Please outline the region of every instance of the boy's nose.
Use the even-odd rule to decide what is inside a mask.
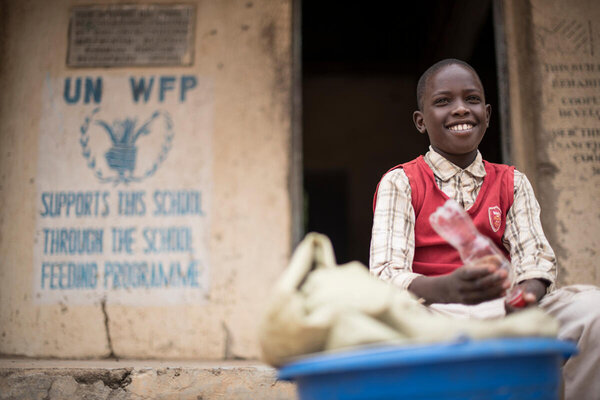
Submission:
[[[465,115],[469,113],[470,112],[469,110],[464,104],[460,103],[454,108],[453,113],[455,115]]]

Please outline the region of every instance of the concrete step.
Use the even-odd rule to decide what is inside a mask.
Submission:
[[[248,399],[282,400],[297,399],[294,384],[276,380],[276,371],[272,368],[254,361],[224,361],[218,362],[115,360],[42,360],[3,358],[0,362],[0,400],[10,399],[71,400],[131,400],[154,399],[208,400],[217,399],[237,400]]]

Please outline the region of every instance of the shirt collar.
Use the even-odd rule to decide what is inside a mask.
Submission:
[[[428,152],[424,155],[425,160],[437,177],[443,181],[447,181],[463,170],[448,160],[438,153],[430,146]],[[464,171],[475,177],[481,178],[485,177],[486,173],[481,154],[477,150],[477,155],[475,159]]]

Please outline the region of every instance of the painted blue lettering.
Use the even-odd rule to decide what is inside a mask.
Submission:
[[[187,270],[182,269],[181,263],[177,261],[169,263],[168,272],[162,262],[119,262],[107,261],[104,265],[104,289],[111,289],[159,288],[172,287],[192,287],[196,288],[200,287],[199,276],[200,276],[199,263],[197,260],[191,260],[188,265]],[[44,279],[51,281],[50,277]]]
[[[121,283],[122,269],[119,264],[115,263],[105,263],[105,272],[104,276],[105,282],[105,289],[108,281],[112,283],[111,287],[114,289],[117,289],[122,286]],[[109,279],[112,275],[112,281]]]
[[[80,98],[81,94],[81,78],[76,78],[75,83],[75,88],[74,93],[71,93],[71,78],[69,77],[65,79],[65,83],[63,95],[65,100],[67,104],[74,104],[78,102]]]
[[[159,98],[159,102],[163,102],[165,98],[165,92],[167,91],[174,90],[174,84],[176,80],[175,77],[171,76],[161,76],[160,79]]]
[[[85,264],[81,264],[69,263],[69,280],[71,287],[78,288],[96,288],[97,284],[98,276],[98,268],[96,262]]]
[[[95,289],[97,285],[98,268],[96,262],[86,263],[62,262],[44,262],[42,265],[42,275],[41,288],[44,289],[48,286],[50,290]]]
[[[187,91],[192,89],[196,87],[197,83],[196,77],[192,76],[183,76],[181,77],[180,98],[180,102],[185,102],[186,98],[186,95]]]
[[[162,268],[162,263],[154,264],[153,262],[152,266],[151,281],[151,286],[154,287],[159,287],[168,286],[168,280],[164,273],[163,266]]]
[[[202,209],[201,192],[197,191],[183,190],[178,191],[160,190],[155,190],[153,195],[155,206],[153,216],[173,216],[204,215],[204,211]]]
[[[44,262],[43,264],[42,262],[41,277],[41,288],[44,289],[45,287],[45,282],[49,279],[50,275],[49,269],[51,268],[51,264],[49,263]]]
[[[175,262],[170,264],[168,278],[169,286],[174,287],[176,287],[180,286],[181,276],[181,270],[179,262]]]
[[[108,285],[110,281],[110,276],[114,275],[114,271],[113,264],[109,262],[105,262],[104,265],[104,275],[103,273],[104,280],[103,278],[104,283],[103,285],[104,289],[108,289]]]
[[[109,205],[108,200],[110,192],[106,191],[104,192],[103,193],[103,199],[104,209],[101,215],[103,217],[104,217],[108,216],[109,212]]]
[[[70,216],[74,214],[77,218],[84,217],[98,216],[100,212],[100,196],[102,193],[102,201],[104,208],[100,215],[105,216],[109,214],[109,207],[108,200],[110,192],[106,191],[102,192],[98,191],[91,191],[87,192],[42,192],[41,199],[43,210],[40,214],[43,217],[55,217]]]
[[[184,253],[193,252],[192,245],[192,233],[190,227],[169,227],[165,228],[161,227],[155,228],[144,228],[142,232],[144,238],[146,242],[145,254],[152,253],[168,253],[175,252]]]
[[[156,248],[154,246],[154,240],[153,231],[147,228],[146,228],[142,230],[142,235],[146,242],[146,248],[144,249],[144,253],[156,253],[158,252]]]
[[[130,77],[129,79],[133,102],[138,103],[142,98],[144,103],[147,103],[152,93],[155,77],[139,77],[141,78]],[[166,93],[169,91],[174,91],[178,79],[174,76],[161,76],[156,78],[158,79],[158,102],[165,102]],[[185,75],[180,77],[179,100],[181,102],[185,102],[189,91],[197,87],[197,77],[190,75]]]
[[[135,227],[125,229],[116,227],[112,227],[112,249],[113,253],[120,253],[125,252],[129,254],[133,253],[132,247],[135,241],[133,235],[135,231]]]
[[[41,196],[42,203],[44,207],[44,211],[39,214],[43,217],[47,216],[51,214],[50,206],[51,202],[51,194],[47,192],[43,192]]]
[[[119,289],[140,288],[149,288],[153,286],[150,276],[149,267],[147,262],[105,262],[104,275],[104,288]],[[152,268],[155,268],[155,263],[152,263]]]
[[[87,77],[85,81],[85,96],[84,103],[86,104],[90,103],[92,96],[95,103],[100,103],[102,95],[102,78],[100,77],[96,78],[96,82],[93,81],[92,78]]]
[[[44,254],[63,254],[72,255],[95,254],[101,254],[103,251],[103,229],[84,228],[84,229],[75,228],[67,229],[61,228],[55,229],[43,228],[44,240]]]
[[[119,200],[119,204],[118,211],[119,215],[128,216],[143,216],[146,212],[146,208],[144,200],[145,191],[141,191],[135,192],[133,191],[129,192],[119,191],[118,196]]]
[[[138,103],[141,94],[143,94],[143,98],[145,103],[147,103],[151,92],[154,81],[154,77],[149,78],[147,85],[144,77],[140,78],[137,83],[134,77],[130,77],[130,82],[132,93],[132,95],[134,102]]]
[[[132,280],[136,283],[136,287],[140,287],[147,288],[149,287],[148,276],[148,267],[146,263],[144,263],[146,262],[142,263],[142,267],[137,269],[137,276],[132,276]]]
[[[187,271],[183,272],[181,266],[179,262],[175,262],[171,263],[170,267],[169,276],[169,285],[173,287],[185,286],[192,287],[199,287],[198,276],[199,274],[197,268],[198,262],[193,259],[188,266]]]
[[[61,264],[51,264],[49,286],[52,290],[58,289],[58,279],[60,275],[59,274]],[[57,267],[59,271],[57,273]]]
[[[183,278],[184,282],[185,282],[185,286],[194,287],[199,287],[199,276],[200,274],[198,269],[199,263],[197,260],[191,260],[188,266],[187,273]]]

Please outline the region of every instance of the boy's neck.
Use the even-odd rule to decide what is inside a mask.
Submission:
[[[457,154],[449,154],[433,146],[432,145],[432,149],[437,153],[455,165],[462,169],[466,169],[470,165],[473,163],[477,156],[477,149],[472,152],[465,154],[455,155]]]

